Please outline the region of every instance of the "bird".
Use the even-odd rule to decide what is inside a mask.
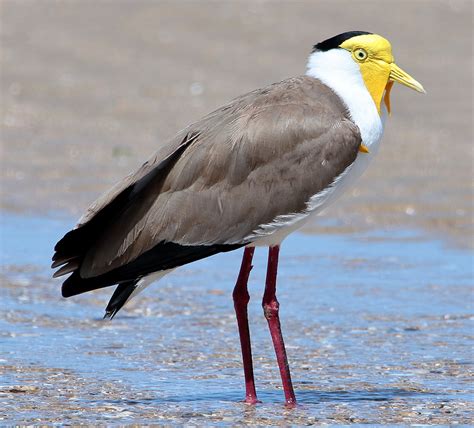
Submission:
[[[280,245],[288,235],[302,226],[330,204],[360,176],[377,153],[387,117],[391,112],[390,93],[395,82],[425,94],[424,86],[395,64],[390,42],[380,35],[364,31],[348,31],[315,44],[309,55],[306,74],[289,78],[238,97],[183,129],[159,148],[142,166],[119,182],[92,204],[78,222],[54,247],[52,268],[58,268],[53,277],[69,275],[62,284],[62,296],[67,297],[115,285],[104,318],[112,319],[122,307],[149,285],[180,266],[217,254],[243,248],[242,262],[232,295],[240,340],[245,383],[245,404],[258,403],[254,379],[247,306],[249,302],[248,283],[255,247],[268,247],[268,261],[262,305],[272,338],[287,405],[295,405],[296,400],[281,328],[276,287]]]

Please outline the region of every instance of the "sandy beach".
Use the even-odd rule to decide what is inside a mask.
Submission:
[[[2,5],[2,54],[0,60],[2,104],[1,136],[2,158],[2,206],[4,210],[19,212],[68,212],[77,217],[100,193],[146,160],[149,155],[181,128],[238,95],[284,78],[304,73],[306,58],[313,44],[334,34],[351,29],[362,29],[380,33],[392,42],[396,61],[423,84],[429,94],[423,96],[403,87],[395,87],[392,94],[393,114],[387,125],[382,147],[378,158],[350,193],[326,213],[341,230],[386,225],[427,228],[453,238],[463,246],[472,245],[472,174],[473,170],[472,129],[472,3],[468,1],[268,2],[125,2],[112,6],[107,2],[25,2],[5,1]],[[322,230],[315,224],[307,230]]]

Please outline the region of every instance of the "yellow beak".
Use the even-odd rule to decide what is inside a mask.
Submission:
[[[390,81],[394,81],[402,84],[417,91],[422,93],[426,93],[422,85],[407,73],[398,67],[395,63],[391,63],[390,66],[391,68],[389,78]]]

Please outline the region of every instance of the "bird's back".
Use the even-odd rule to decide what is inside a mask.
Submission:
[[[311,197],[327,188],[355,159],[360,143],[360,135],[356,126],[349,120],[345,106],[335,93],[316,79],[305,76],[286,80],[241,96],[184,129],[159,150],[135,172],[118,183],[93,204],[79,222],[55,247],[54,265],[64,264],[61,274],[73,272],[63,285],[63,294],[70,295],[144,276],[154,271],[172,268],[223,251],[234,249],[247,244],[256,230],[279,216],[302,212]]]

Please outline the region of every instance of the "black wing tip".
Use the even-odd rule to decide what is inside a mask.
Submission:
[[[105,310],[106,312],[103,319],[113,319],[116,314],[126,303],[129,299],[135,289],[138,282],[138,278],[137,280],[129,281],[119,284],[116,288]]]
[[[64,236],[55,244],[54,249],[55,253],[60,253],[63,249],[64,251],[64,247],[68,245],[70,239],[76,234],[78,229],[74,228],[65,233]]]
[[[77,237],[75,234],[76,229],[73,229],[65,234],[62,239],[57,242],[54,247],[54,252],[51,259],[52,260],[51,267],[53,269],[60,267],[53,275],[53,279],[71,272],[80,265],[81,257],[75,250],[74,245],[71,245],[71,241],[77,241]]]
[[[235,250],[246,244],[225,244],[203,245],[187,246],[170,242],[163,241],[141,255],[135,260],[103,274],[97,276],[86,278],[81,277],[79,272],[80,268],[72,271],[70,276],[63,282],[62,289],[62,296],[66,298],[97,289],[103,288],[117,284],[124,285],[119,289],[117,289],[111,299],[119,297],[115,293],[123,293],[124,297],[127,292],[124,287],[133,285],[141,278],[154,272],[171,269],[223,252]],[[130,288],[127,297],[130,295],[134,288]],[[69,270],[67,264],[63,272]],[[120,307],[127,301],[125,299]]]
[[[326,51],[337,48],[345,41],[351,38],[356,36],[373,34],[373,33],[365,31],[349,31],[337,35],[316,44],[313,47],[312,53],[319,51]]]
[[[119,310],[116,310],[112,311],[106,311],[103,317],[103,320],[107,320],[109,321],[113,320],[113,319],[118,311]]]
[[[179,147],[137,182],[131,184],[122,190],[108,203],[95,213],[95,215],[86,222],[78,225],[66,233],[54,246],[54,253],[52,257],[52,269],[70,262],[81,263],[86,254],[95,243],[102,232],[104,227],[120,215],[134,200],[143,188],[160,173],[171,167],[188,146],[200,136],[200,131],[187,133]],[[113,272],[93,278],[85,279],[72,275],[63,283],[63,296],[68,297],[95,289],[113,285],[124,279],[119,276],[115,278]],[[69,268],[61,268],[53,275],[56,277],[66,274]]]

